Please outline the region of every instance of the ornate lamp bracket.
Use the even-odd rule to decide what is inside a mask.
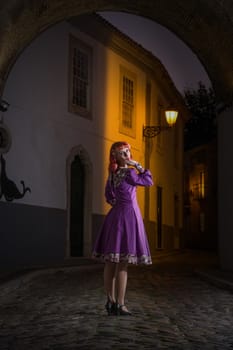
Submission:
[[[151,138],[155,137],[163,131],[166,130],[171,129],[171,126],[165,126],[157,125],[155,126],[143,126],[143,136],[147,138]]]

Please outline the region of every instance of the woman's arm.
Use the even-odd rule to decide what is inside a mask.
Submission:
[[[149,186],[153,185],[153,181],[151,172],[149,171],[151,170],[146,169],[141,173],[137,173],[134,168],[129,168],[127,173],[126,180],[128,183],[134,186]]]
[[[106,202],[113,206],[115,203],[115,196],[113,188],[111,175],[110,175],[106,183],[105,188],[105,194]]]

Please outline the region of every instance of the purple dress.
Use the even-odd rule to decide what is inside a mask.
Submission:
[[[119,168],[116,174],[110,175],[105,187],[105,193],[106,201],[113,206],[112,207],[106,216],[105,220],[94,245],[93,257],[101,259],[103,261],[119,262],[124,261],[135,264],[152,264],[150,252],[147,238],[141,213],[137,202],[136,191],[138,186],[151,186],[153,182],[150,170],[145,170],[144,173],[137,173],[134,168]]]

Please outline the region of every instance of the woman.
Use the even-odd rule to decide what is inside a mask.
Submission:
[[[105,219],[104,223],[95,243],[93,253],[93,258],[98,258],[105,262],[104,275],[104,285],[107,296],[107,302],[105,307],[109,315],[132,315],[125,305],[125,296],[127,284],[127,271],[128,263],[137,264],[144,264],[148,265],[152,264],[149,247],[140,210],[137,203],[136,192],[137,186],[151,186],[153,183],[151,174],[149,170],[144,170],[140,164],[133,160],[130,151],[130,145],[125,142],[116,142],[111,146],[110,153],[109,176],[105,188],[105,193],[106,201],[112,206]]]

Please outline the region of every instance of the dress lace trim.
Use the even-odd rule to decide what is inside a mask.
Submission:
[[[116,173],[113,174],[112,177],[113,184],[115,188],[120,185],[120,184],[125,177],[126,177],[128,170],[128,168],[119,168]]]
[[[136,256],[131,254],[124,254],[116,253],[102,254],[95,252],[92,254],[92,258],[102,260],[100,261],[105,262],[107,261],[116,263],[123,262],[127,262],[129,263],[139,265],[137,264],[151,265],[152,263],[152,261],[151,256],[144,255],[140,256]]]

